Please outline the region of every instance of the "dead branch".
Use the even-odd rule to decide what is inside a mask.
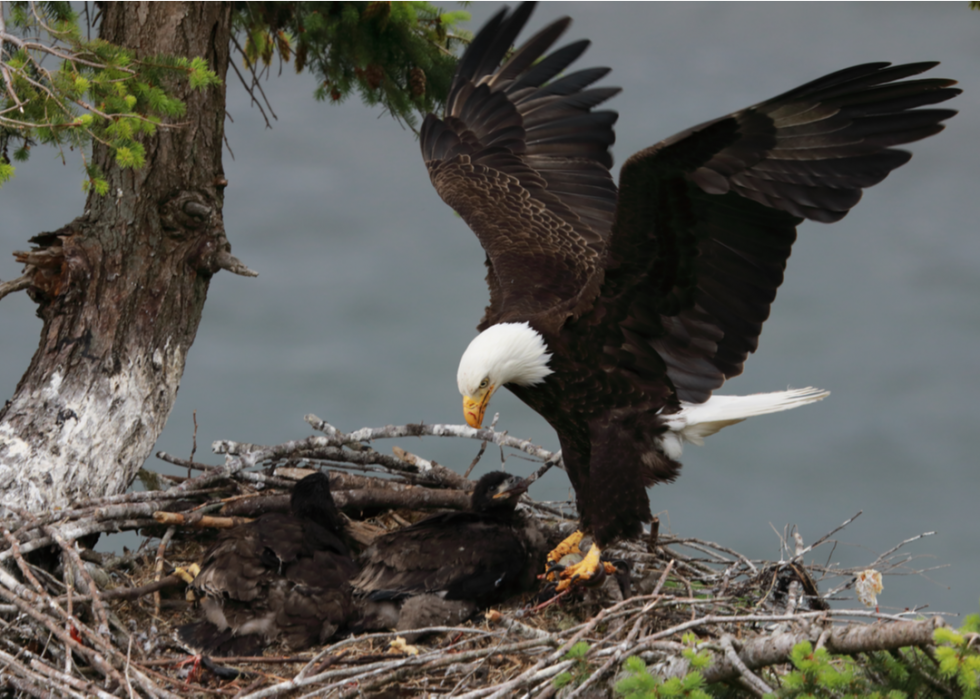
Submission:
[[[197,528],[210,528],[225,529],[230,528],[253,521],[244,517],[216,517],[198,514],[183,515],[185,514],[158,511],[154,513],[154,520],[159,524],[183,526],[189,526]]]
[[[120,587],[102,591],[101,595],[104,600],[133,600],[138,598],[167,588],[179,587],[187,584],[179,575],[171,574],[153,582],[137,587]],[[88,597],[83,596],[75,598],[76,602],[83,602],[88,600]]]
[[[357,513],[365,510],[396,509],[426,510],[437,509],[466,509],[469,505],[469,493],[457,490],[437,490],[421,487],[398,490],[386,488],[371,487],[357,490],[337,491],[333,493],[338,508],[349,514]],[[283,512],[288,510],[290,496],[261,496],[229,503],[222,508],[221,514],[228,516],[244,516],[252,513]],[[169,513],[157,513],[175,517]],[[219,526],[201,524],[195,526]],[[210,518],[218,521],[225,518]]]
[[[241,276],[250,277],[255,277],[259,276],[258,272],[250,269],[236,257],[226,250],[222,250],[217,254],[216,263],[219,268]]]
[[[760,678],[751,671],[742,660],[733,646],[733,641],[730,635],[724,635],[720,642],[724,653],[724,657],[731,665],[738,674],[738,677],[746,688],[757,696],[763,696],[767,694],[771,694],[773,690]]]
[[[940,617],[934,617],[920,621],[896,621],[887,624],[853,625],[832,628],[826,642],[826,647],[830,652],[849,655],[877,650],[891,650],[911,646],[919,647],[932,645],[934,630],[947,625]],[[743,643],[737,657],[747,669],[751,670],[787,662],[794,645],[806,640],[816,643],[822,629],[818,626],[805,630],[775,634],[770,637],[762,637]],[[741,675],[740,670],[727,655],[716,656],[714,663],[703,672],[705,680],[710,683],[732,679]]]
[[[33,268],[18,278],[7,282],[0,281],[0,299],[11,293],[27,289],[31,285],[33,277]]]

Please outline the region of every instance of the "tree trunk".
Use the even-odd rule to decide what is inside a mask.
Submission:
[[[139,170],[121,170],[105,147],[95,144],[93,157],[111,185],[108,196],[89,195],[84,214],[54,233],[44,233],[31,240],[38,246],[22,256],[34,273],[29,291],[44,322],[39,347],[12,400],[0,411],[0,512],[16,508],[36,513],[66,506],[77,499],[124,492],[149,454],[172,409],[188,351],[196,335],[211,276],[231,260],[222,222],[223,184],[222,154],[225,84],[193,92],[185,80],[171,90],[188,106],[177,127],[159,129],[155,135],[143,138],[147,163]],[[224,82],[229,60],[230,6],[225,3],[109,3],[102,4],[101,38],[134,50],[139,58],[162,54],[204,58]]]

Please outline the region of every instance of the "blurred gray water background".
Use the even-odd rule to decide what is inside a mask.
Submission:
[[[976,613],[980,596],[979,481],[977,463],[980,320],[980,238],[977,234],[977,164],[980,160],[980,17],[964,3],[618,4],[541,5],[522,38],[562,13],[576,19],[566,38],[594,41],[577,67],[608,65],[614,70],[604,82],[625,89],[609,106],[621,112],[614,151],[618,164],[634,152],[693,124],[755,103],[834,70],[863,62],[941,60],[933,75],[958,79],[965,92],[950,105],[962,111],[941,135],[911,146],[914,159],[873,189],[845,220],[832,226],[805,223],[758,351],[721,393],[749,393],[812,385],[832,390],[830,399],[799,410],[751,419],[685,451],[681,480],[651,490],[652,509],[662,517],[662,530],[714,540],[752,557],[778,558],[783,525],[797,524],[807,544],[859,511],[865,514],[842,532],[829,560],[859,566],[906,538],[934,529],[939,534],[908,546],[918,567],[950,565],[927,576],[887,577],[880,600],[882,611],[927,605],[932,612]],[[225,221],[235,254],[261,275],[253,280],[220,273],[214,280],[175,408],[156,448],[186,457],[191,450],[192,412],[197,410],[199,459],[221,463],[208,449],[215,438],[273,444],[310,435],[302,415],[313,412],[344,430],[417,421],[462,423],[455,368],[487,301],[479,242],[431,189],[413,133],[355,101],[338,106],[313,101],[314,79],[286,68],[263,85],[279,118],[269,131],[234,76],[230,76],[228,139]],[[10,253],[26,247],[29,236],[60,227],[83,211],[81,162],[70,154],[65,166],[53,152],[39,147],[0,193],[0,279],[20,275]],[[25,293],[0,301],[0,395],[9,398],[37,346],[40,324]],[[508,433],[557,449],[553,430],[510,395],[501,391],[490,407]],[[433,439],[396,443],[462,472],[478,450],[478,443]],[[554,470],[531,490],[536,499],[560,499],[571,493],[565,474]],[[489,3],[470,6],[476,27],[500,6]],[[530,465],[511,457],[505,468],[526,475]],[[495,468],[498,456],[489,449],[479,468]],[[180,473],[151,457],[148,467]]]

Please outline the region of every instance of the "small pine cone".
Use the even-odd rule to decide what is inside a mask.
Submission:
[[[420,97],[424,95],[426,90],[426,77],[425,72],[420,68],[416,67],[410,70],[409,79],[410,88],[413,96]]]
[[[299,41],[295,54],[295,64],[296,72],[299,73],[303,70],[307,62],[308,52],[308,43],[304,41]]]
[[[264,42],[261,48],[261,59],[266,66],[271,65],[272,60],[275,48],[275,38],[271,32],[265,32],[264,37],[263,36]]]
[[[367,66],[364,72],[365,78],[371,89],[377,89],[382,83],[384,79],[384,70],[379,64],[372,64]]]
[[[281,57],[287,62],[291,60],[292,48],[289,37],[285,32],[280,30],[275,35],[276,44]]]

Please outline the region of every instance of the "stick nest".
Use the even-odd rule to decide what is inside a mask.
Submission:
[[[612,576],[600,587],[575,592],[545,607],[532,597],[513,599],[459,627],[438,629],[413,646],[391,632],[336,639],[330,645],[294,655],[272,646],[262,658],[222,658],[193,668],[172,631],[196,614],[174,569],[195,562],[216,535],[211,527],[235,525],[265,512],[288,509],[288,488],[311,469],[329,469],[337,505],[351,517],[352,536],[364,546],[377,534],[412,522],[435,508],[466,508],[469,472],[490,443],[543,464],[534,478],[560,462],[560,456],[490,429],[435,424],[369,428],[345,435],[312,415],[306,419],[321,435],[272,447],[216,441],[212,450],[226,455],[224,466],[209,466],[159,453],[158,458],[189,468],[187,479],[143,472],[145,491],[87,501],[42,518],[22,511],[3,521],[0,565],[0,696],[67,697],[405,697],[614,696],[611,688],[627,657],[637,656],[661,678],[686,676],[691,649],[710,652],[713,663],[701,672],[709,683],[720,682],[758,696],[777,687],[794,643],[805,640],[836,653],[854,654],[914,647],[926,650],[908,657],[913,664],[932,657],[933,632],[944,620],[915,613],[884,614],[873,608],[854,608],[840,597],[880,573],[919,573],[902,547],[928,533],[902,542],[859,570],[806,562],[815,548],[834,545],[833,535],[854,518],[807,547],[793,531],[784,532],[781,562],[754,561],[720,544],[658,532],[657,522],[644,540],[625,542],[607,552],[629,564],[631,584],[625,595]],[[482,446],[465,476],[396,447],[394,457],[369,446],[378,439],[428,435],[481,440]],[[575,530],[574,512],[568,503],[537,503],[525,496],[524,507],[558,538]],[[97,533],[136,530],[144,539],[137,551],[99,555],[81,544]]]

